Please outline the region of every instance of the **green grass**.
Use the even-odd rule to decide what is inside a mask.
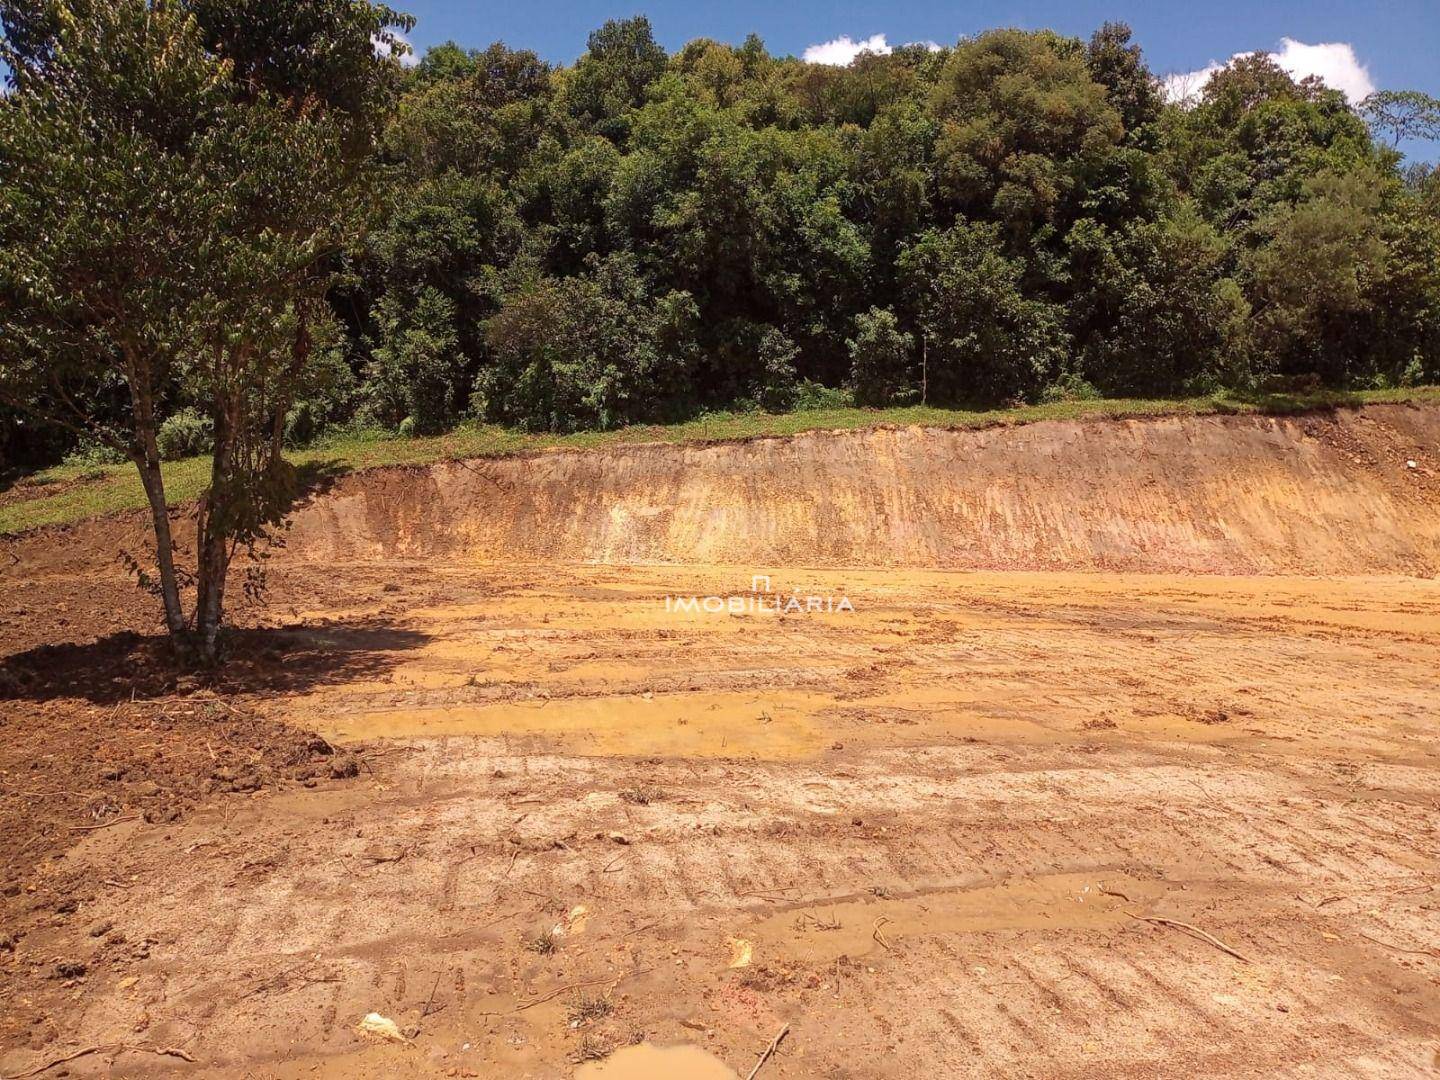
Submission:
[[[1244,397],[1222,395],[1176,400],[1113,399],[1063,402],[1008,409],[972,411],[919,407],[872,410],[852,408],[819,409],[780,414],[747,412],[717,414],[675,425],[640,425],[617,430],[566,435],[530,434],[488,425],[467,425],[436,437],[403,438],[384,431],[352,432],[328,437],[289,457],[298,465],[315,465],[343,471],[481,457],[498,457],[560,449],[586,451],[646,443],[686,443],[786,436],[817,430],[847,430],[883,426],[925,426],[955,429],[976,429],[1051,420],[1083,420],[1224,414],[1289,414],[1370,403],[1401,402],[1440,404],[1440,386],[1397,390],[1264,395]],[[145,500],[132,464],[101,466],[62,465],[22,478],[0,496],[0,535],[11,535],[41,526],[70,523],[105,514],[144,507]],[[167,495],[172,505],[188,504],[202,492],[208,477],[208,458],[191,458],[164,465]]]

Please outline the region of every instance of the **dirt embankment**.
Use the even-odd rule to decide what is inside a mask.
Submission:
[[[1440,573],[1440,407],[1401,404],[1368,406],[1295,417],[1222,416],[1040,423],[979,431],[886,428],[694,445],[663,444],[370,470],[343,476],[294,514],[278,562],[422,558],[503,561],[1248,574],[1392,574],[1430,576]],[[0,578],[46,577],[114,566],[120,548],[142,557],[152,544],[145,515],[133,512],[30,534],[2,545]],[[177,512],[176,541],[188,545],[189,514]]]
[[[289,540],[289,556],[310,560],[445,556],[472,559],[600,562],[1230,573],[1435,574],[1440,565],[1440,410],[1413,406],[1376,406],[1303,417],[1205,417],[1098,423],[1056,422],[974,432],[911,428],[833,433],[700,446],[650,446],[603,453],[555,453],[524,459],[474,461],[351,476],[296,516]]]

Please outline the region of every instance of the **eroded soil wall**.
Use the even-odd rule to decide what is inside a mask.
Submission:
[[[695,446],[664,445],[457,463],[352,476],[295,516],[287,556],[311,560],[392,557],[821,566],[897,566],[966,569],[1058,569],[1204,573],[1435,574],[1440,565],[1440,410],[1400,404],[1292,418],[1223,416],[1106,422],[1053,422],[973,432],[913,428],[834,433]]]

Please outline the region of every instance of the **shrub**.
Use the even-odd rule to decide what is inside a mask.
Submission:
[[[127,459],[120,451],[108,445],[90,441],[82,441],[65,456],[62,463],[68,467],[80,467],[90,469],[105,465],[121,464]]]
[[[1023,290],[1024,263],[1004,253],[996,227],[960,221],[948,230],[930,230],[905,249],[898,262],[905,287],[914,300],[918,324],[926,337],[928,401],[935,404],[1003,403],[1018,399],[1033,400],[1067,355],[1069,344],[1057,305],[1028,297]]]
[[[799,390],[796,362],[799,354],[798,348],[790,338],[777,328],[767,326],[760,337],[757,353],[759,380],[755,388],[757,400],[763,408],[773,412],[785,411],[795,406]]]
[[[851,363],[851,383],[857,404],[877,407],[912,404],[919,396],[915,367],[915,343],[913,335],[902,331],[895,315],[889,310],[874,307],[855,317],[855,336],[846,341]]]
[[[193,408],[188,406],[178,410],[162,422],[156,436],[157,445],[163,460],[174,460],[209,453],[213,445],[213,423],[210,417],[203,415]]]
[[[849,408],[855,405],[855,397],[852,391],[846,388],[828,387],[820,383],[807,379],[798,384],[793,408],[797,411],[811,411]]]
[[[680,414],[690,395],[688,376],[694,361],[694,335],[699,313],[687,292],[653,296],[631,256],[618,255],[602,260],[592,255],[584,275],[561,279],[541,277],[512,292],[484,328],[490,363],[482,368],[475,383],[474,408],[486,420],[516,424],[532,430],[570,431],[585,428],[612,428],[631,423],[669,419]]]
[[[1102,396],[1096,387],[1074,372],[1068,372],[1062,374],[1047,386],[1041,394],[1041,402],[1048,404],[1071,401],[1095,400]]]
[[[437,289],[426,286],[409,302],[394,293],[382,298],[378,315],[381,343],[374,351],[369,369],[368,410],[379,422],[393,426],[409,416],[419,434],[433,434],[449,426],[456,418],[465,379],[465,359],[459,348],[455,302]]]

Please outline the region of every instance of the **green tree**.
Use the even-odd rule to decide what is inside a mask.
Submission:
[[[299,67],[281,62],[274,93],[254,66],[211,51],[230,28],[204,25],[190,6],[158,0],[120,0],[100,5],[54,6],[50,36],[22,52],[7,44],[5,58],[17,74],[15,91],[0,102],[0,386],[12,401],[30,405],[48,391],[56,421],[123,451],[136,464],[150,503],[165,623],[181,648],[210,664],[217,660],[227,571],[236,549],[261,539],[283,515],[293,492],[293,473],[281,455],[286,413],[307,377],[317,326],[329,323],[326,296],[340,251],[357,234],[367,208],[364,141],[375,99],[360,92],[363,70],[383,81],[393,69],[376,58],[370,36],[402,22],[385,10],[346,4],[335,21],[302,24],[330,31],[332,44],[364,39],[365,49],[316,49],[316,38],[292,42],[285,56],[315,52],[323,71],[307,81]],[[177,395],[194,402],[214,425],[211,481],[198,509],[194,613],[183,610],[157,441],[165,411]],[[123,423],[109,423],[94,405],[110,387],[124,387]],[[327,82],[342,95],[332,110],[318,97]],[[339,51],[364,67],[353,76],[335,57]]]
[[[583,275],[559,279],[543,276],[523,283],[506,297],[499,311],[485,325],[490,361],[481,371],[475,385],[475,409],[482,416],[536,430],[569,431],[589,427],[609,428],[637,421],[673,418],[687,405],[688,377],[693,364],[697,313],[691,297],[678,291],[656,296],[648,288],[631,256],[617,255],[603,260],[591,255]]]
[[[851,362],[851,383],[857,404],[868,406],[887,406],[913,403],[919,396],[914,336],[902,330],[894,313],[884,309],[873,308],[855,317],[855,335],[847,341]]]
[[[587,50],[569,74],[565,87],[565,98],[571,114],[590,130],[619,142],[624,140],[628,131],[626,113],[644,103],[646,90],[668,67],[668,55],[654,40],[650,21],[642,15],[629,19],[608,21],[588,37]]]
[[[1440,99],[1418,91],[1380,91],[1370,95],[1361,102],[1358,110],[1374,129],[1390,136],[1393,145],[1412,139],[1432,141],[1440,140]]]
[[[1256,309],[1254,328],[1258,347],[1270,370],[1287,375],[1314,374],[1331,383],[1344,385],[1362,374],[1373,330],[1373,294],[1386,280],[1388,252],[1383,239],[1380,213],[1381,194],[1374,176],[1326,173],[1307,183],[1301,201],[1275,209],[1256,226],[1266,242],[1246,257],[1245,266]]]
[[[939,187],[953,208],[968,215],[1001,222],[1013,237],[1023,238],[1045,223],[1064,225],[1073,214],[1089,177],[1123,138],[1125,125],[1103,86],[1092,77],[1082,45],[1046,32],[990,31],[957,47],[945,65],[934,95],[933,108],[942,125],[935,153]]]
[[[927,231],[905,250],[898,262],[906,293],[911,299],[914,320],[921,335],[925,362],[926,400],[935,404],[996,403],[1035,398],[1047,380],[1060,369],[1069,345],[1057,306],[1025,295],[1021,287],[1024,265],[1003,252],[997,226],[960,221],[949,229]]]
[[[1145,64],[1139,46],[1131,43],[1132,31],[1128,24],[1107,22],[1093,34],[1086,48],[1086,64],[1093,80],[1105,87],[1110,102],[1120,115],[1127,135],[1132,141],[1138,140],[1161,115],[1163,105],[1158,82]]]
[[[1223,385],[1238,386],[1249,381],[1245,328],[1249,311],[1234,280],[1224,276],[1227,248],[1218,233],[1185,204],[1172,215],[1154,222],[1130,222],[1117,233],[1086,219],[1067,238],[1076,293],[1070,304],[1072,332],[1081,344],[1078,370],[1087,381],[1109,395],[1159,396],[1207,391]]]

